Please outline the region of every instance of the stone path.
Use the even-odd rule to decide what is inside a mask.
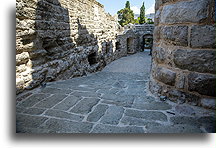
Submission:
[[[109,66],[105,67],[103,71],[79,78],[75,78],[68,80],[48,83],[45,88],[40,88],[28,93],[21,97],[17,98],[16,113],[16,125],[18,133],[190,133],[215,132],[215,115],[213,110],[208,110],[193,106],[185,105],[187,104],[178,105],[167,100],[165,101],[161,101],[153,96],[148,92],[148,78],[150,71],[151,58],[146,51],[122,58],[113,62]]]

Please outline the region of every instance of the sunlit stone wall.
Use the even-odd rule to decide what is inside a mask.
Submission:
[[[127,53],[123,48],[120,50],[116,50],[116,37],[118,33],[119,27],[117,23],[117,19],[104,12],[104,6],[94,0],[17,0],[16,3],[16,83],[17,93],[39,86],[44,83],[61,79],[68,79],[74,77],[86,75],[86,74],[100,70],[106,65],[115,59],[119,58]]]

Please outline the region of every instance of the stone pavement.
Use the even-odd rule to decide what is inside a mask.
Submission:
[[[215,132],[215,115],[214,110],[209,110],[198,107],[185,104],[178,105],[168,100],[162,101],[156,97],[152,96],[148,89],[148,80],[150,69],[151,58],[146,51],[129,56],[124,57],[109,64],[103,71],[88,75],[88,76],[61,81],[47,83],[46,87],[36,89],[22,96],[17,98],[16,113],[16,123],[17,133],[192,133]]]

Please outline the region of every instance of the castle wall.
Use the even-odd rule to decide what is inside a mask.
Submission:
[[[190,104],[197,105],[209,108],[215,108],[216,86],[216,67],[215,63],[216,59],[216,54],[215,50],[216,46],[215,21],[215,4],[214,0],[156,0],[156,4],[155,9],[156,9],[154,37],[153,57],[152,70],[150,84],[150,89],[153,93],[167,96],[171,100],[181,103],[185,102]]]
[[[115,59],[119,58],[122,56],[126,55],[126,49],[116,50],[116,35],[117,37],[119,27],[116,19],[115,19],[104,11],[104,6],[94,0],[17,0],[16,3],[16,82],[17,93],[34,88],[48,81],[52,81],[86,75],[88,73],[100,70],[106,65]]]

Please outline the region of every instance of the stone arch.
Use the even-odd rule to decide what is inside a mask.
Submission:
[[[144,51],[146,49],[152,49],[153,45],[153,34],[147,34],[143,35],[141,40],[142,40],[141,46],[142,45],[141,49]]]

